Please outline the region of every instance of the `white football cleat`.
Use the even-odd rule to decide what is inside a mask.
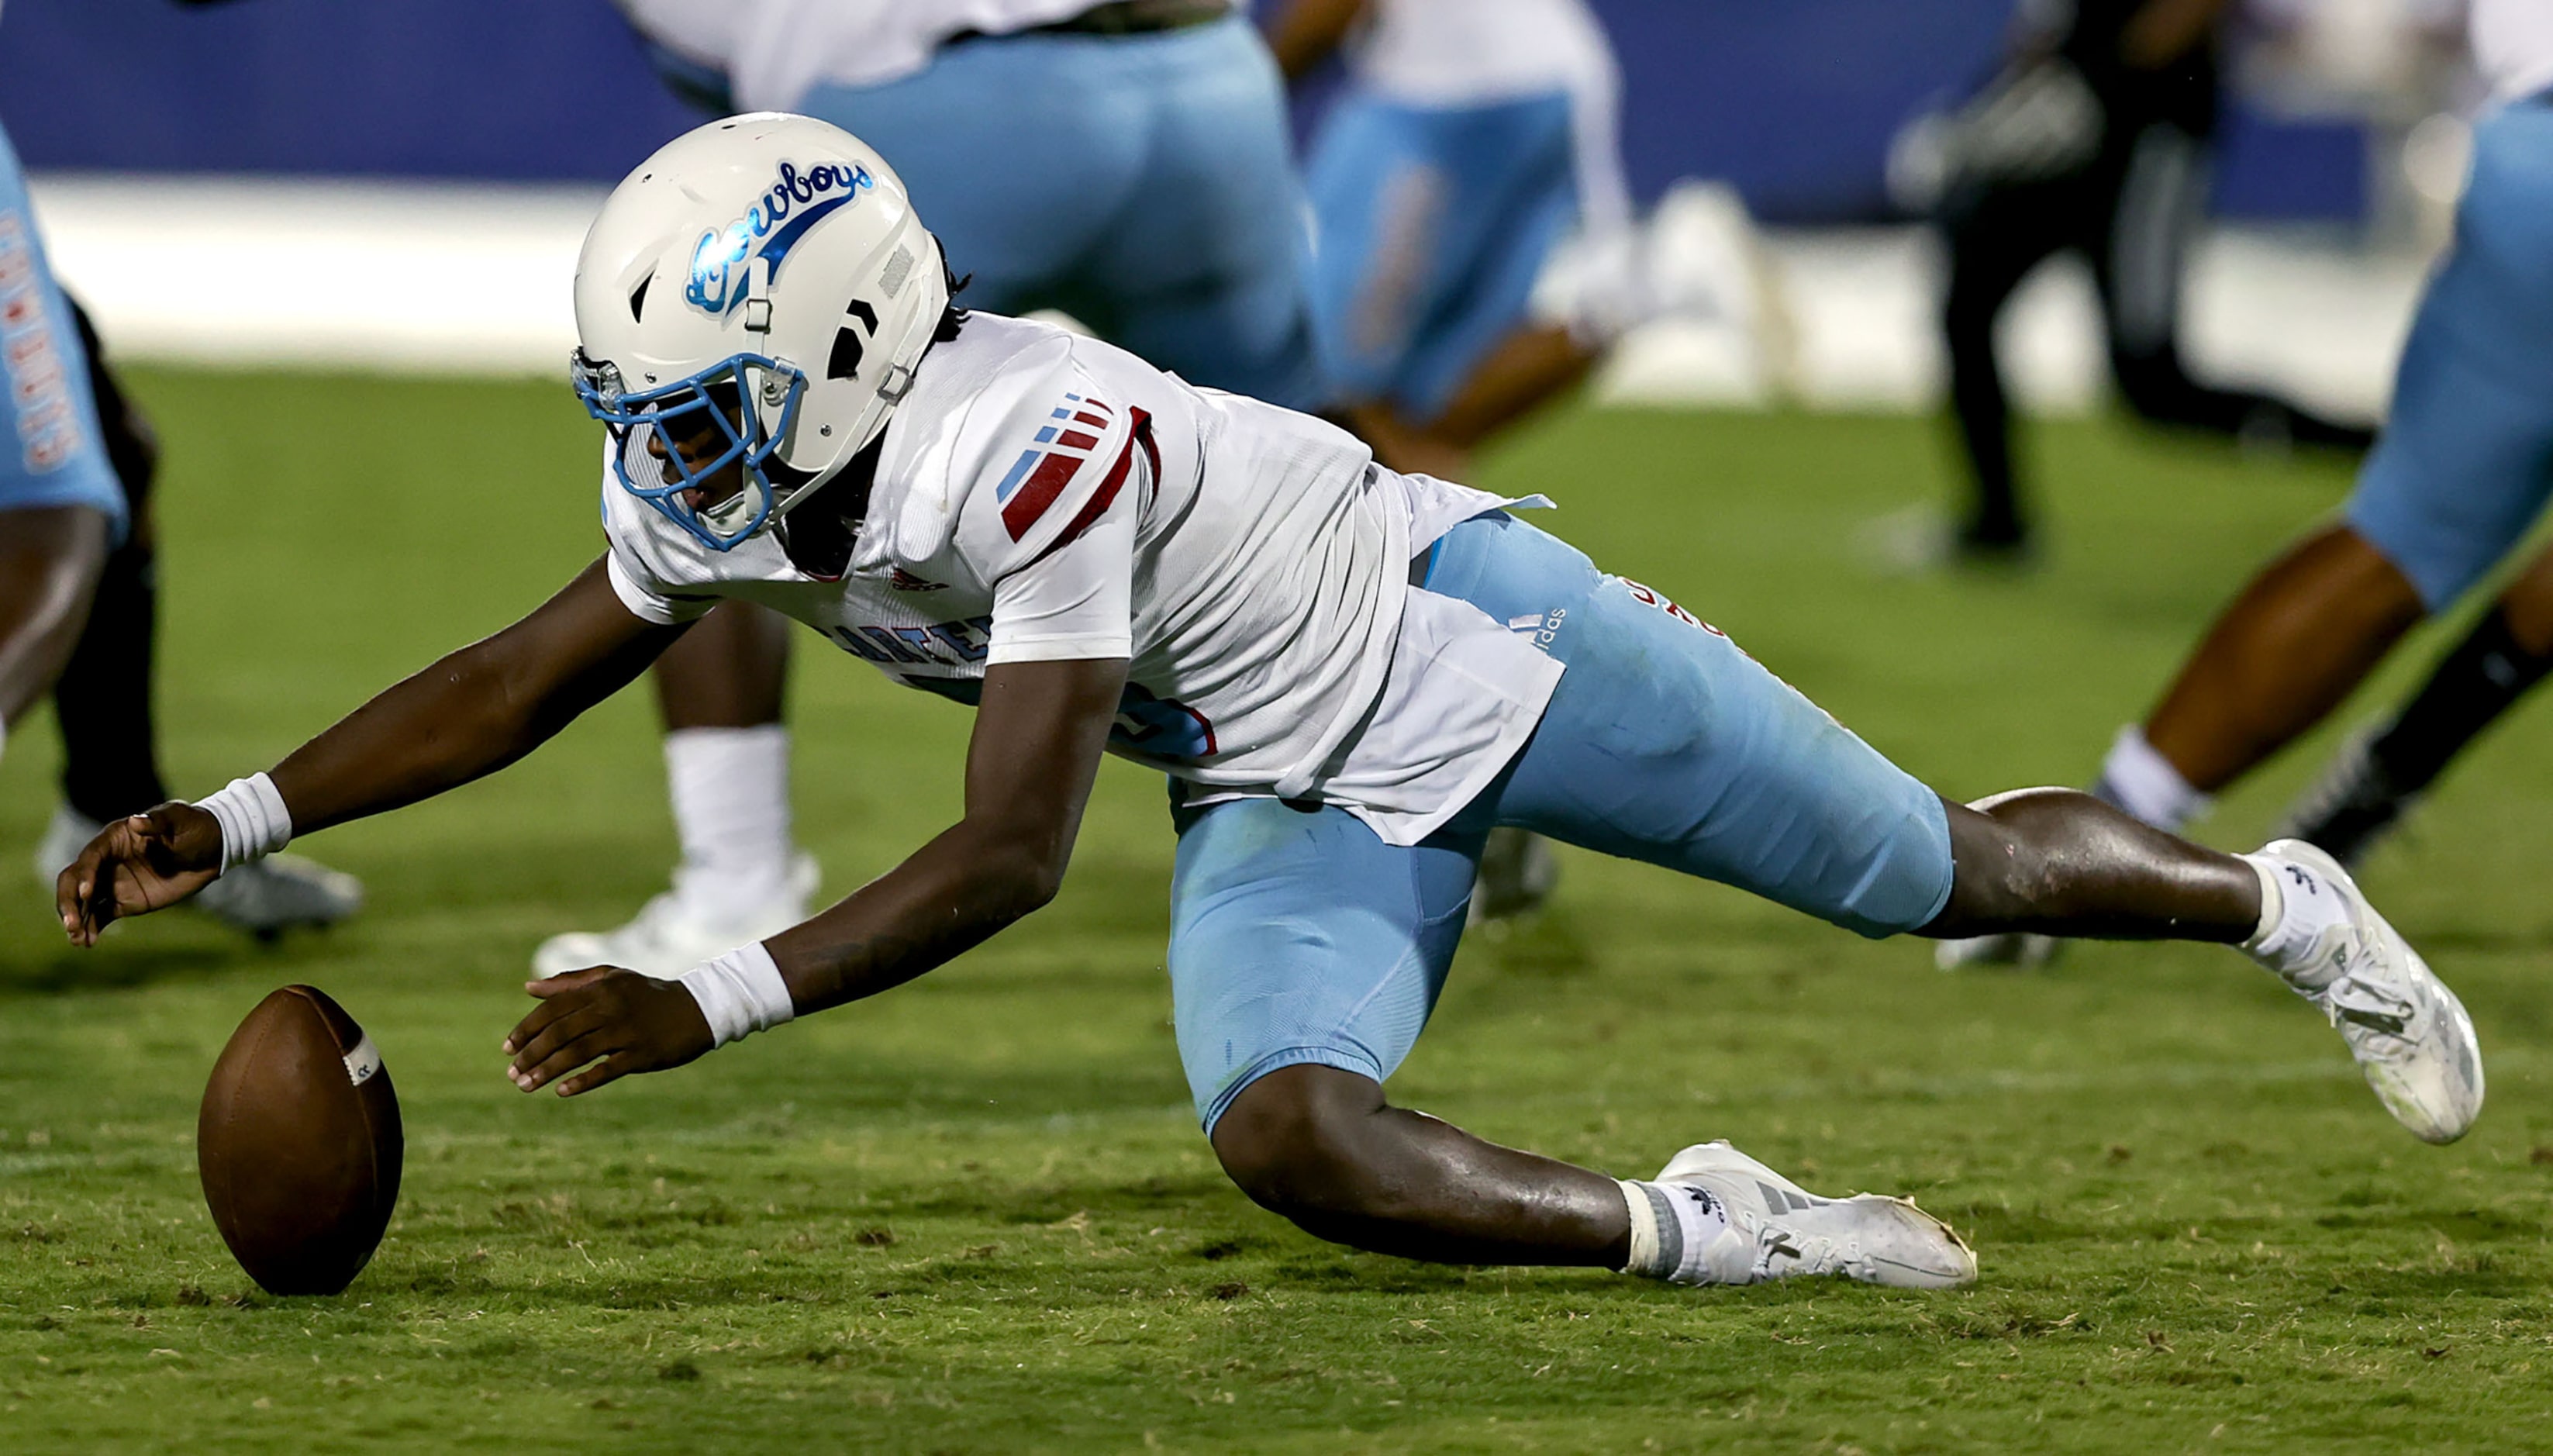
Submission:
[[[1945,971],[1971,966],[1999,966],[2028,969],[2045,966],[2054,958],[2063,944],[2056,938],[2022,931],[1971,938],[1937,941],[1935,954],[1937,967]]]
[[[651,898],[632,921],[614,930],[597,933],[574,932],[552,937],[538,948],[532,961],[534,975],[543,979],[598,965],[617,966],[662,978],[674,977],[739,947],[769,938],[804,921],[820,877],[819,866],[810,854],[797,853],[778,896],[759,904],[722,906],[707,912],[679,887]]]
[[[276,854],[232,867],[195,894],[191,903],[225,923],[262,939],[271,939],[291,928],[324,928],[352,916],[364,905],[364,887],[357,877],[292,854]]]
[[[1719,1200],[1728,1225],[1698,1262],[1714,1283],[1748,1284],[1798,1276],[1839,1276],[1895,1288],[1937,1289],[1963,1287],[1977,1278],[1974,1254],[1946,1224],[1903,1198],[1865,1193],[1839,1199],[1816,1196],[1721,1140],[1687,1148],[1666,1165],[1654,1180],[1662,1186],[1699,1188]]]
[[[278,854],[235,866],[198,892],[189,903],[229,925],[261,939],[272,939],[292,928],[325,928],[350,917],[364,906],[364,888],[359,878],[295,855]],[[40,881],[50,886],[104,827],[63,804],[56,811],[36,850],[33,867]]]
[[[56,882],[61,870],[70,865],[103,828],[100,822],[89,820],[66,804],[57,804],[52,819],[34,850],[31,866],[35,879],[49,887]]]
[[[2424,1142],[2443,1145],[2464,1136],[2478,1115],[2485,1097],[2485,1077],[2474,1027],[2463,1005],[2409,945],[2371,905],[2336,858],[2302,840],[2278,840],[2263,847],[2260,855],[2308,868],[2342,895],[2348,920],[2325,929],[2304,969],[2277,972],[2339,1030],[2372,1088],[2397,1120]],[[2281,888],[2296,893],[2292,880]]]

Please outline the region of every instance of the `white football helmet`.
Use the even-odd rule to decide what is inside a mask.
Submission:
[[[714,550],[731,550],[805,499],[882,432],[942,320],[949,295],[940,247],[916,217],[901,181],[877,153],[843,130],[808,117],[763,112],[718,121],[685,134],[650,157],[612,191],[583,243],[574,289],[580,344],[570,368],[586,408],[612,430],[620,485]],[[739,460],[745,489],[699,511],[682,495]],[[634,475],[628,464],[630,431],[640,426],[662,427],[672,483],[649,457]],[[722,434],[723,447],[687,461],[672,445],[709,427]]]

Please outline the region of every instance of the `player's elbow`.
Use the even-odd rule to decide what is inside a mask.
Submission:
[[[1015,885],[1015,894],[1023,915],[1042,909],[1053,902],[1060,891],[1066,866],[1063,855],[1034,855],[1021,869]]]
[[[991,919],[1004,923],[1024,918],[1051,903],[1059,892],[1068,855],[1032,840],[1006,839],[993,843],[977,859],[975,875],[979,901]]]

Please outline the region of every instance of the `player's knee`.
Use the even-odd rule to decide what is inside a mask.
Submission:
[[[1211,1140],[1219,1162],[1238,1186],[1260,1205],[1296,1221],[1371,1212],[1378,1186],[1372,1151],[1375,1117],[1384,1107],[1380,1086],[1370,1078],[1326,1065],[1285,1066],[1258,1079],[1236,1097],[1216,1125]]]
[[[2035,909],[2048,882],[2052,835],[2073,811],[2094,800],[2078,791],[2056,788],[2033,788],[2009,792],[1967,805],[1947,805],[1953,866],[1953,889],[1941,921],[1967,927],[2021,918]]]

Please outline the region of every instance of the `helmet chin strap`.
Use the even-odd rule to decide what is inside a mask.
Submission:
[[[771,269],[768,258],[757,256],[747,262],[747,293],[743,306],[742,323],[747,332],[761,336],[766,340],[770,330],[773,310],[769,292]]]
[[[770,355],[768,345],[773,313],[770,292],[772,266],[770,259],[758,256],[747,261],[746,295],[742,308],[742,325],[754,337],[758,352]],[[759,382],[758,398],[746,397],[742,401],[745,408],[758,411],[780,409],[788,399],[789,386],[779,374],[765,373]],[[777,498],[773,503],[775,516],[789,503]],[[794,368],[791,362],[772,355],[774,362]],[[746,382],[739,373],[738,384],[741,390]],[[791,502],[805,492],[791,492]]]

